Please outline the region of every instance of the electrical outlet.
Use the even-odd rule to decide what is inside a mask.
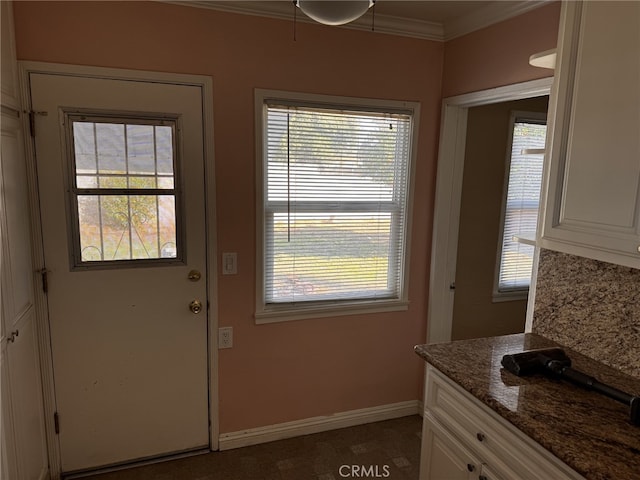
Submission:
[[[219,327],[218,344],[218,349],[233,348],[233,327]]]

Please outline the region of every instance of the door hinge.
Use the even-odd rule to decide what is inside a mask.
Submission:
[[[38,115],[43,116],[47,116],[49,112],[43,111],[28,111],[29,119],[30,133],[32,137],[35,137],[35,116]]]
[[[46,269],[42,269],[40,273],[41,273],[42,279],[42,288],[44,293],[48,293],[48,272]]]
[[[56,434],[59,434],[60,432],[59,416],[58,412],[55,412],[54,415],[54,429]]]

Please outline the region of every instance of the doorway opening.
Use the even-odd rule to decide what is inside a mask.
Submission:
[[[535,237],[544,155],[523,151],[524,146],[534,145],[544,149],[548,95],[529,99],[497,103],[469,108],[468,115],[455,279],[455,291],[451,339],[455,340],[503,335],[524,332],[528,292],[535,246],[514,241],[513,236],[528,234],[535,242]]]
[[[427,337],[427,343],[450,341],[452,336],[458,250],[463,181],[469,109],[475,107],[545,96],[549,95],[553,77],[542,79],[444,99],[437,172],[431,259]],[[535,273],[530,290],[529,299],[532,299],[535,288]],[[527,318],[530,314],[531,308],[527,308]],[[534,273],[537,264],[534,257]]]

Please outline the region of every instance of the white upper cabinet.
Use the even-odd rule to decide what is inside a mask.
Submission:
[[[557,55],[556,76],[553,88],[549,116],[549,137],[547,143],[549,159],[545,180],[546,197],[540,243],[542,247],[640,269],[640,2],[589,2],[563,2]]]
[[[0,1],[0,17],[2,36],[2,42],[0,42],[1,56],[0,74],[1,78],[0,87],[2,105],[18,110],[20,106],[16,64],[15,42],[14,39],[12,2],[6,1]]]

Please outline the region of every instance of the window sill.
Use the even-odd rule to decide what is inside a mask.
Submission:
[[[400,300],[391,300],[387,301],[343,303],[328,305],[321,305],[301,306],[293,307],[289,305],[268,308],[255,314],[255,320],[256,324],[263,324],[317,318],[334,317],[349,315],[379,313],[408,310],[409,302]]]
[[[529,291],[528,289],[526,290],[520,290],[509,292],[494,292],[492,296],[492,303],[499,303],[503,302],[514,301],[527,300]]]

